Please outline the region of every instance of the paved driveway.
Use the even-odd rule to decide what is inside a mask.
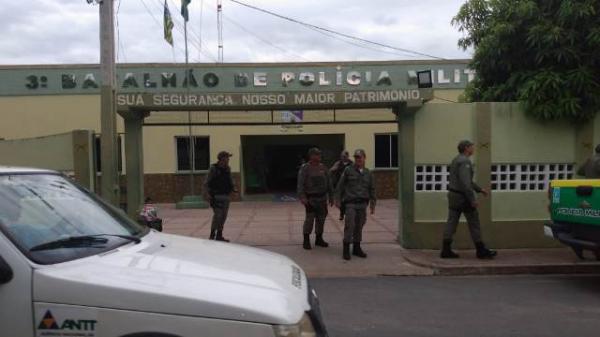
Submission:
[[[224,233],[225,237],[237,243],[256,246],[274,246],[299,245],[302,241],[302,228],[304,217],[304,207],[298,202],[234,202],[231,206]],[[212,213],[211,209],[189,210],[178,210],[171,204],[159,205],[159,213],[163,219],[165,232],[189,236],[206,238],[209,236]],[[364,244],[375,243],[395,243],[397,236],[397,200],[380,200],[375,215],[369,215],[364,231]],[[330,212],[325,225],[325,239],[331,243],[338,244],[342,242],[343,222],[338,220],[339,212],[337,208],[330,208]]]

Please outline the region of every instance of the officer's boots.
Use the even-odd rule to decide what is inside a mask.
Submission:
[[[345,260],[349,260],[351,259],[350,252],[350,244],[348,243],[343,243],[343,259]]]
[[[361,244],[356,242],[353,245],[353,250],[352,254],[359,257],[364,258],[368,257],[367,256],[367,255],[361,248]]]
[[[307,250],[309,250],[313,247],[311,247],[310,239],[310,235],[308,234],[304,234],[303,239],[303,248]]]
[[[217,231],[215,230],[211,230],[209,238],[209,240],[215,240]]]
[[[316,235],[315,246],[325,247],[328,247],[329,245],[323,238],[323,234],[318,234]]]
[[[444,240],[443,243],[443,247],[441,252],[440,253],[440,257],[443,258],[459,258],[459,255],[452,251],[451,247],[452,243],[452,240]]]
[[[215,240],[225,242],[229,242],[231,241],[223,237],[223,232],[221,231],[217,231],[216,235]]]
[[[490,259],[494,258],[497,254],[497,252],[493,250],[488,249],[483,242],[476,242],[475,244],[476,248],[476,252],[477,258],[482,259]]]

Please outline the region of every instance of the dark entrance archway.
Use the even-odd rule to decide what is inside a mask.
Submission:
[[[298,168],[307,160],[306,155],[309,148],[318,146],[323,152],[323,161],[327,166],[331,166],[344,146],[345,140],[343,134],[313,134],[309,135],[264,135],[242,136],[241,142],[242,152],[244,190],[245,194],[268,193],[294,193],[296,186]]]

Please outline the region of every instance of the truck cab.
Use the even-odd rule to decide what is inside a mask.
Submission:
[[[581,179],[579,180],[555,180],[551,182],[549,192],[551,220],[544,228],[546,235],[554,238],[566,245],[570,246],[580,259],[584,259],[584,251],[591,251],[597,260],[600,260],[600,179]]]
[[[321,316],[317,297],[302,269],[289,258],[266,251],[244,246],[166,234],[141,226],[123,213],[57,172],[43,170],[0,167],[0,324],[3,336],[140,337],[254,336],[328,336]]]

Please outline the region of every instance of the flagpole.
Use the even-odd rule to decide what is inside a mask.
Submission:
[[[176,209],[204,208],[208,208],[208,204],[203,200],[201,195],[197,196],[194,194],[195,190],[194,178],[195,170],[194,166],[195,160],[194,141],[192,131],[192,123],[191,106],[188,110],[188,130],[189,140],[190,180],[190,195],[184,195],[182,200],[176,204]],[[188,6],[192,0],[181,0],[182,6],[181,11],[184,21],[185,59],[185,77],[184,84],[186,87],[186,93],[189,97],[191,93],[190,84],[191,86],[191,70],[189,67],[189,56],[188,39],[187,22],[189,18]]]
[[[195,190],[194,181],[194,173],[195,157],[194,144],[192,132],[192,126],[191,111],[188,110],[188,123],[189,145],[190,171],[190,195],[194,195]],[[187,18],[184,22],[184,29],[185,51],[185,80],[187,91],[188,96],[190,92],[189,67],[189,60],[187,28]]]

